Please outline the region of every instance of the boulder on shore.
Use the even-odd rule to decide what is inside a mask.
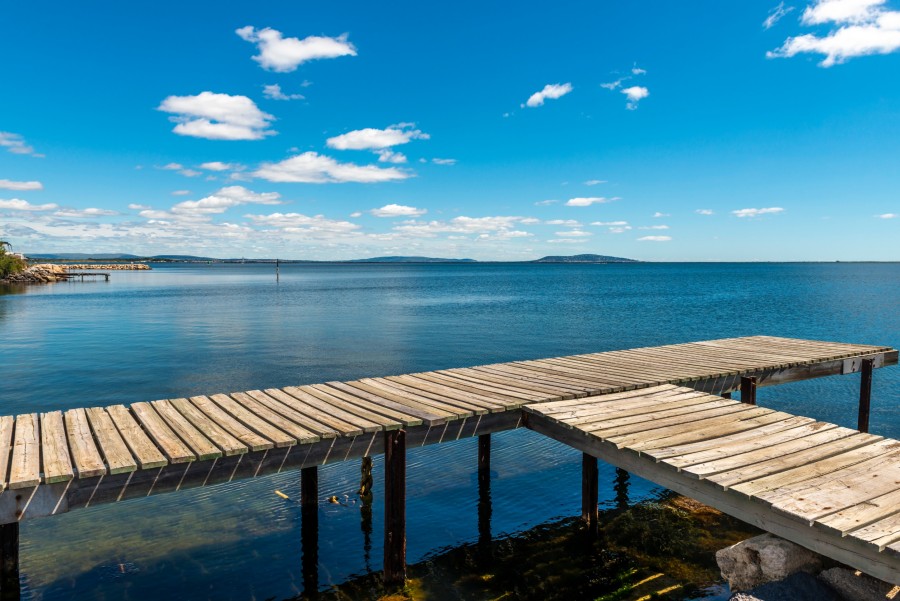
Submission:
[[[36,283],[50,283],[66,280],[66,269],[60,265],[52,264],[36,264],[17,274],[12,274],[4,281],[7,283],[19,283],[23,284]]]
[[[732,591],[746,591],[766,583],[782,580],[799,571],[818,573],[822,568],[822,558],[817,554],[793,543],[770,534],[764,534],[740,542],[717,552],[716,559],[722,575],[727,581]]]

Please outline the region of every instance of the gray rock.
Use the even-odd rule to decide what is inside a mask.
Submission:
[[[782,580],[799,571],[815,573],[822,569],[822,558],[815,553],[795,544],[770,534],[764,534],[741,542],[717,552],[716,559],[723,577],[728,583],[732,591],[746,591],[766,583]]]
[[[841,597],[810,574],[803,572],[798,572],[779,582],[771,582],[752,589],[746,592],[735,593],[729,601],[842,601]]]
[[[893,585],[864,574],[859,574],[851,569],[836,567],[823,571],[818,578],[842,596],[851,601],[884,601],[889,598],[888,594],[894,589]]]

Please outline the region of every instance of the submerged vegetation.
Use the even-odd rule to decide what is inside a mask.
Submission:
[[[601,601],[676,600],[703,597],[705,589],[718,584],[721,579],[714,559],[715,551],[756,534],[755,529],[714,509],[673,493],[667,493],[656,501],[640,503],[627,508],[602,512],[599,536],[592,540],[579,519],[569,519],[543,525],[516,536],[458,547],[409,566],[407,586],[398,590],[384,589],[377,572],[352,580],[321,594],[319,598],[337,601],[364,599],[383,601],[435,600],[501,600],[590,599]]]
[[[5,279],[12,275],[20,273],[26,268],[26,263],[21,257],[10,253],[11,247],[10,243],[0,239],[0,279]]]

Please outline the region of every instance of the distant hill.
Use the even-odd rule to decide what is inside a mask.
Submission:
[[[561,256],[547,256],[531,262],[538,263],[629,263],[640,262],[635,260],[626,258],[593,254],[579,254],[581,255]]]
[[[383,257],[378,257],[350,260],[346,262],[397,263],[473,263],[477,261],[465,258],[461,259],[436,258],[415,256],[387,256]]]
[[[81,261],[94,259],[99,260],[129,260],[138,259],[139,257],[131,254],[111,253],[99,253],[95,254],[89,253],[38,253],[27,255],[29,259],[75,260]]]

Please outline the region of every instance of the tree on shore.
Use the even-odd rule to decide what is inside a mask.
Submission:
[[[22,272],[26,267],[25,261],[21,258],[8,252],[11,248],[11,243],[0,239],[0,279],[4,279],[14,274]]]

